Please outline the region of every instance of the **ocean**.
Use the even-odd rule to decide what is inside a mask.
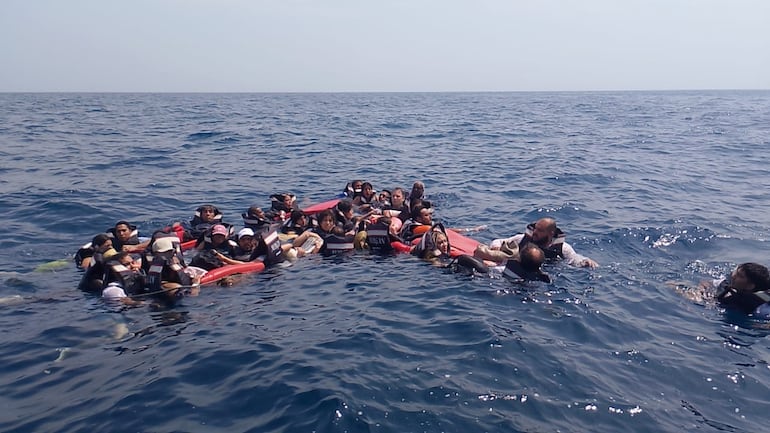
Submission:
[[[766,400],[770,392],[770,321],[725,311],[685,287],[726,274],[743,261],[770,265],[770,207],[766,153],[770,143],[770,91],[689,91],[663,92],[251,94],[0,94],[0,215],[5,224],[0,249],[0,431],[251,432],[761,432],[767,428]],[[369,180],[379,191],[423,180],[437,218],[450,227],[488,227],[469,236],[484,242],[522,232],[527,224],[545,216],[555,217],[573,248],[601,264],[592,271],[557,262],[545,265],[554,282],[517,284],[496,276],[454,274],[406,255],[386,256],[305,257],[290,266],[245,276],[230,287],[208,287],[170,309],[115,309],[76,288],[81,274],[69,260],[81,245],[123,218],[137,225],[142,236],[175,221],[189,220],[199,204],[214,203],[239,228],[242,214],[252,203],[268,208],[270,193],[293,191],[301,207],[333,198],[353,179]]]

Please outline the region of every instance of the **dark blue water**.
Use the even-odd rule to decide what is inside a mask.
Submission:
[[[770,140],[770,92],[622,92],[611,93],[362,94],[0,94],[0,217],[4,223],[0,240],[0,431],[478,432],[665,432],[698,431],[758,432],[767,430],[766,400],[770,392],[770,323],[729,313],[674,289],[670,282],[696,282],[721,275],[745,260],[770,264],[770,206],[766,154]],[[362,253],[341,259],[305,258],[291,267],[249,276],[230,288],[212,287],[166,312],[140,308],[117,312],[75,289],[80,275],[70,263],[39,269],[39,265],[68,258],[82,244],[120,219],[132,220],[144,234],[175,220],[188,219],[199,204],[212,201],[235,223],[250,204],[268,205],[269,194],[290,189],[303,205],[327,200],[353,178],[371,179],[377,188],[406,187],[422,179],[441,219],[453,227],[489,225],[474,237],[483,241],[520,232],[527,223],[544,216],[556,217],[575,249],[602,264],[596,271],[549,264],[554,284],[516,285],[503,279],[449,274],[408,256],[374,257]]]

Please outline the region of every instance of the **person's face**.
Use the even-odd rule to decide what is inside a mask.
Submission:
[[[739,267],[732,272],[731,278],[731,286],[740,291],[753,291],[754,285],[747,277],[744,271]]]
[[[218,246],[222,244],[226,241],[226,236],[222,234],[215,234],[211,236],[212,243],[214,246]]]
[[[444,254],[447,254],[449,245],[448,239],[445,236],[441,235],[436,237],[436,246],[439,251]]]
[[[372,187],[368,185],[367,186],[363,188],[362,193],[363,196],[367,198],[369,198],[373,196],[374,192]]]
[[[418,220],[418,222],[422,223],[427,225],[432,223],[432,212],[428,209],[422,209],[420,212],[420,216]]]
[[[126,241],[130,238],[131,232],[129,227],[124,224],[120,224],[115,227],[115,233],[118,240],[122,241]]]
[[[120,263],[128,268],[132,270],[137,270],[141,267],[141,263],[137,260],[130,256],[126,256],[120,260]]]
[[[303,227],[306,225],[307,225],[307,217],[303,215],[296,219],[296,225]]]
[[[402,191],[394,191],[392,195],[392,204],[397,207],[400,207],[404,202],[404,196]]]
[[[103,253],[113,247],[113,244],[111,239],[107,239],[98,249],[98,251]]]
[[[241,249],[245,250],[246,251],[253,249],[254,243],[254,237],[252,236],[242,236],[238,238],[238,243]]]
[[[211,222],[214,220],[215,214],[214,210],[210,208],[205,208],[200,212],[201,216],[201,220],[205,222]]]
[[[329,232],[334,228],[335,224],[332,218],[330,217],[324,217],[319,223],[319,227],[325,232]]]
[[[354,213],[352,209],[349,210],[345,212],[344,213],[345,218],[349,219],[348,220],[353,218]]]
[[[540,221],[535,224],[534,229],[532,233],[532,240],[537,244],[546,244],[550,242],[552,237],[552,234],[548,226],[548,222],[544,221]]]

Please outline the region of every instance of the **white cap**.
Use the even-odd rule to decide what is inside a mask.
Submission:
[[[174,249],[174,245],[172,240],[168,237],[161,237],[154,242],[152,246],[152,251],[156,253],[170,251]]]
[[[242,228],[238,233],[238,238],[240,239],[241,237],[248,236],[254,237],[255,235],[254,231],[250,228]]]

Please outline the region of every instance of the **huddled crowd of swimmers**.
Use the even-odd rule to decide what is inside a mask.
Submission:
[[[550,276],[542,270],[543,262],[562,259],[571,266],[597,268],[597,262],[576,252],[566,241],[566,236],[553,218],[543,218],[528,225],[523,232],[504,239],[495,239],[488,245],[479,244],[473,251],[452,254],[449,231],[463,232],[469,230],[448,228],[434,221],[432,203],[424,198],[424,183],[416,181],[410,191],[399,188],[377,192],[371,183],[355,179],[346,185],[340,200],[328,208],[308,213],[296,207],[296,196],[290,192],[270,195],[271,205],[267,212],[253,205],[241,214],[244,226],[236,231],[235,226],[224,221],[222,213],[216,206],[208,204],[198,207],[189,223],[178,223],[154,232],[150,238],[141,239],[134,224],[121,220],[104,233],[98,234],[77,252],[75,263],[85,272],[79,286],[81,290],[100,293],[105,299],[131,305],[150,299],[171,303],[185,295],[195,296],[199,293],[201,280],[209,271],[229,265],[257,264],[271,266],[311,254],[333,255],[356,250],[367,250],[377,253],[407,252],[438,265],[475,273],[487,273],[493,268],[509,279],[551,282]],[[755,263],[743,263],[729,277],[701,285],[705,289],[710,289],[722,304],[745,312],[770,315],[770,276],[766,267]],[[183,254],[188,248],[196,253],[188,263]],[[224,277],[219,284],[228,284],[231,280]]]

